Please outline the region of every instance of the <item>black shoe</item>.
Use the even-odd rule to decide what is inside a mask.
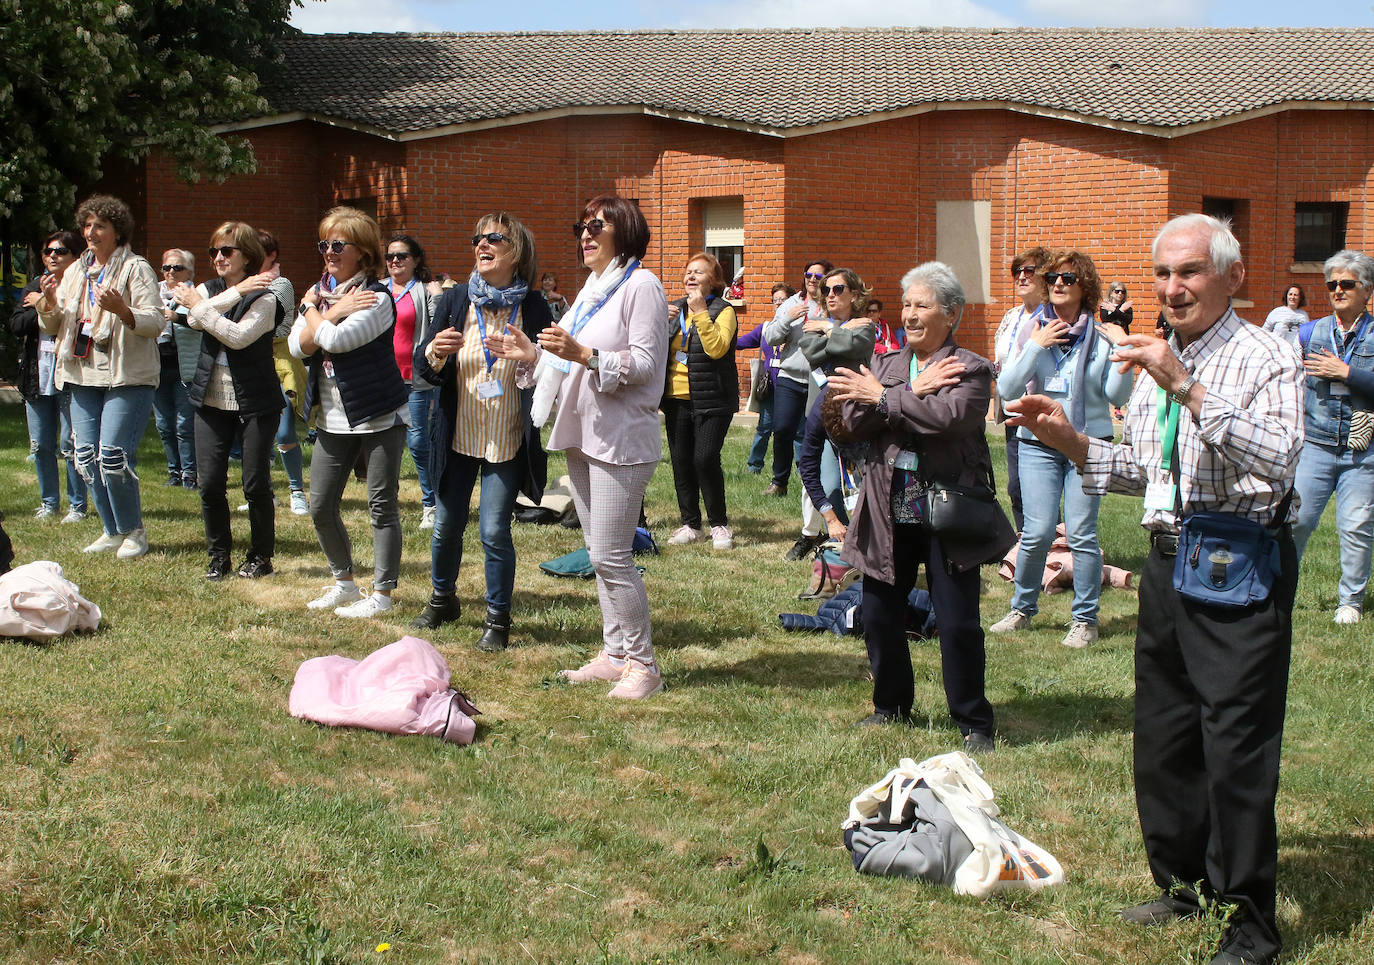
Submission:
[[[186,475],[182,477],[181,484],[186,489],[194,490],[198,488],[198,484],[197,477],[194,475]]]
[[[761,493],[766,496],[772,496],[780,498],[786,497],[787,493],[787,485],[780,486],[775,483],[770,483]]]
[[[217,582],[227,577],[232,571],[232,565],[230,559],[227,557],[212,557],[209,566],[205,575],[205,580],[213,582]]]
[[[813,552],[816,547],[825,541],[825,536],[811,536],[803,535],[798,538],[790,549],[785,554],[784,559],[791,562],[800,561],[804,559]]]
[[[967,754],[974,756],[994,752],[995,746],[992,736],[976,732],[971,732],[964,737],[964,749]]]
[[[1201,911],[1197,906],[1164,895],[1152,901],[1122,909],[1118,916],[1127,923],[1139,925],[1157,925],[1180,919],[1196,917]]]
[[[912,719],[909,713],[897,713],[885,711],[878,711],[859,721],[856,727],[871,727],[891,725],[912,725]]]
[[[476,645],[478,650],[491,653],[505,650],[509,642],[509,633],[511,626],[510,612],[488,608],[484,625],[484,631]]]
[[[262,558],[254,554],[250,554],[236,572],[240,578],[251,579],[256,579],[270,574],[274,571],[271,560]]]
[[[444,624],[458,620],[461,614],[461,607],[454,594],[444,594],[434,593],[422,611],[411,624],[411,628],[431,630],[436,629]]]
[[[1262,936],[1267,929],[1257,928],[1254,922],[1249,922],[1243,919],[1233,919],[1226,929],[1219,943],[1218,950],[1209,965],[1274,965],[1278,960],[1277,942]],[[1257,940],[1260,947],[1256,947]]]
[[[180,472],[169,472],[168,478],[165,484],[168,487],[180,487],[182,478]]]

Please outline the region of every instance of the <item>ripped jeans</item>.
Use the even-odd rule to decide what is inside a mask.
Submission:
[[[76,468],[89,487],[91,501],[100,517],[106,535],[123,534],[143,527],[139,483],[136,471],[138,446],[147,428],[155,391],[153,386],[90,387],[68,383],[71,394],[71,417]]]

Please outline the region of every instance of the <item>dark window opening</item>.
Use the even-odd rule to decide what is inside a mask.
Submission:
[[[1342,202],[1300,202],[1295,205],[1295,237],[1294,260],[1298,262],[1323,262],[1334,253],[1344,248],[1349,204]]]

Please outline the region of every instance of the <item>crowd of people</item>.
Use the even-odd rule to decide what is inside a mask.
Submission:
[[[402,551],[399,483],[404,452],[414,460],[431,547],[431,595],[412,625],[431,632],[460,618],[457,578],[475,488],[486,586],[481,651],[508,647],[517,585],[512,515],[519,492],[538,502],[547,482],[547,449],[563,452],[602,611],[602,646],[566,679],[610,684],[609,697],[639,701],[663,690],[647,592],[630,550],[666,434],[679,514],[670,547],[710,539],[713,550],[733,549],[721,450],[740,401],[736,350],[761,350],[751,394],[761,414],[746,468],[762,475],[770,437],[774,448],[765,495],[786,499],[796,466],[800,534],[785,556],[795,561],[830,543],[862,574],[862,617],[874,689],[867,727],[910,722],[915,686],[905,627],[907,597],[923,568],[936,616],[947,706],[970,754],[995,749],[995,714],[986,694],[979,568],[1018,545],[1011,608],[988,632],[1023,632],[1035,618],[1045,556],[1061,522],[1073,557],[1072,620],[1063,644],[1080,649],[1096,642],[1102,566],[1097,509],[1109,490],[1142,495],[1150,549],[1140,583],[1135,762],[1140,821],[1159,898],[1121,914],[1145,925],[1197,914],[1215,897],[1238,905],[1214,962],[1276,960],[1274,811],[1298,563],[1330,497],[1336,495],[1341,571],[1335,623],[1359,622],[1374,543],[1374,329],[1367,306],[1374,289],[1374,258],[1341,250],[1324,265],[1331,314],[1311,320],[1302,288],[1292,285],[1262,328],[1239,319],[1230,304],[1245,275],[1239,245],[1225,223],[1197,214],[1169,221],[1153,241],[1156,331],[1131,334],[1134,306],[1121,282],[1104,285],[1086,250],[1027,247],[1009,264],[1016,304],[1000,322],[989,361],[957,343],[966,294],[949,266],[927,261],[901,278],[901,326],[891,324],[859,273],[819,257],[804,263],[801,289],[775,284],[771,317],[743,334],[718,260],[704,251],[688,257],[677,299],[643,263],[651,233],[638,205],[610,193],[588,200],[572,230],[589,276],[571,301],[539,269],[534,235],[509,211],[487,213],[473,227],[473,268],[466,282],[432,276],[421,242],[347,206],[330,210],[319,224],[320,279],[296,299],[269,231],[227,220],[207,240],[214,279],[197,286],[192,252],[168,249],[158,271],[129,248],[134,220],[123,201],[97,194],[76,210],[77,230],[53,231],[11,326],[24,338],[21,374],[40,500],[37,517],[60,516],[64,462],[69,524],[97,513],[102,532],[85,550],[131,560],[148,552],[136,455],[151,412],[167,455],[167,484],[199,490],[210,581],[272,574],[275,538],[271,464],[281,458],[293,512],[310,516],[333,581],[304,606],[345,618],[374,617],[392,610]],[[351,475],[366,481],[375,571],[363,592],[340,505]],[[1011,522],[998,507],[986,426],[989,411],[1005,425]],[[249,546],[235,569],[228,487],[230,459],[241,461]],[[313,437],[307,484],[300,439]]]

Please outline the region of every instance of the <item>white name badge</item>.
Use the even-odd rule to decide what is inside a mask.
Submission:
[[[856,491],[844,495],[843,501],[847,512],[851,514],[855,512],[859,500],[860,492]]]
[[[812,379],[818,387],[823,388],[828,384],[828,378],[824,372],[820,369],[812,370]]]
[[[1144,501],[1145,508],[1149,510],[1162,511],[1172,511],[1175,507],[1175,485],[1171,482],[1157,482],[1147,485]]]
[[[88,320],[83,322],[80,327],[80,334],[88,338],[92,337],[93,327],[93,322]]]
[[[550,355],[545,355],[545,363],[557,370],[566,373],[571,372],[571,361]]]
[[[917,455],[914,451],[900,450],[894,462],[894,468],[906,471],[915,471],[917,464]]]
[[[1331,397],[1347,397],[1351,394],[1347,383],[1338,381],[1331,381],[1329,389],[1329,393]]]
[[[781,359],[777,357],[773,357],[768,360],[768,364],[770,368],[780,368],[781,363]]]
[[[56,354],[56,345],[55,341],[45,341],[40,344],[40,351],[51,354]]]
[[[1065,377],[1059,376],[1055,376],[1046,380],[1045,387],[1045,391],[1056,393],[1067,393],[1069,390],[1069,380]]]
[[[674,356],[675,360],[678,364],[686,365],[688,362],[688,353],[681,351],[677,351]]]
[[[476,393],[478,397],[485,400],[497,398],[503,395],[503,389],[499,381],[489,380],[477,383],[476,388]]]

